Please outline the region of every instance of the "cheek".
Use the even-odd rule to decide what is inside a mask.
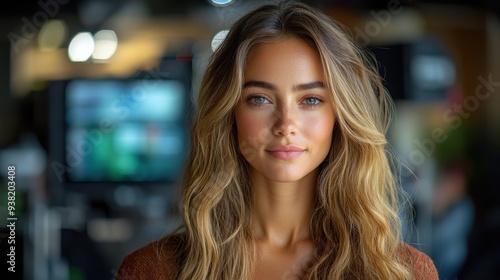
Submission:
[[[239,138],[240,142],[243,141],[247,140],[260,131],[260,123],[254,119],[247,116],[243,113],[236,118],[237,128]]]
[[[249,118],[241,115],[236,118],[238,141],[238,145],[241,153],[247,162],[253,162],[259,154],[259,149],[262,145],[262,139],[266,138],[263,125],[259,121],[254,118]]]
[[[316,118],[308,120],[304,125],[311,140],[313,140],[317,145],[321,145],[320,147],[325,148],[323,149],[329,150],[331,143],[333,133],[334,121],[334,116],[328,116],[324,118]]]
[[[260,146],[270,136],[268,135],[269,127],[268,129],[269,120],[263,116],[259,116],[258,114],[246,112],[243,110],[236,113],[235,118],[239,145],[243,154],[245,154],[245,150],[254,149]]]

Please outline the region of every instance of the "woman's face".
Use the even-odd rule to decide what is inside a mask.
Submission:
[[[295,38],[289,38],[283,40],[261,44],[252,51],[247,59],[242,90],[242,97],[235,111],[235,119],[240,150],[252,169],[253,174],[259,174],[270,180],[280,182],[287,182],[298,181],[315,171],[327,155],[330,149],[334,124],[334,111],[329,98],[329,93],[325,86],[323,70],[319,55],[316,50],[302,40]]]

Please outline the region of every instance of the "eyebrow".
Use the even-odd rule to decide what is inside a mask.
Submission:
[[[277,87],[269,82],[251,80],[244,83],[243,88],[253,87],[257,87],[269,90],[277,91]],[[301,84],[293,86],[292,90],[295,91],[301,91],[313,89],[318,88],[323,88],[325,87],[323,82],[319,81],[315,81],[309,83]]]

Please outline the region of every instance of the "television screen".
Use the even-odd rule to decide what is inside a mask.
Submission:
[[[186,128],[188,93],[185,84],[177,80],[117,79],[100,80],[84,79],[76,79],[68,82],[65,88],[64,112],[65,164],[71,167],[71,172],[66,172],[67,180],[73,182],[114,182],[173,181],[177,180],[182,169],[188,146]]]

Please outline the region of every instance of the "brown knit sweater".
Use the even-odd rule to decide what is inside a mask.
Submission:
[[[167,280],[175,280],[184,255],[181,249],[183,246],[183,240],[182,235],[172,235],[151,243],[139,249],[125,257],[116,275],[116,280],[152,280],[156,279]],[[438,280],[438,276],[437,271],[431,259],[426,255],[408,244],[403,243],[398,250],[404,260],[411,268],[416,280]]]

